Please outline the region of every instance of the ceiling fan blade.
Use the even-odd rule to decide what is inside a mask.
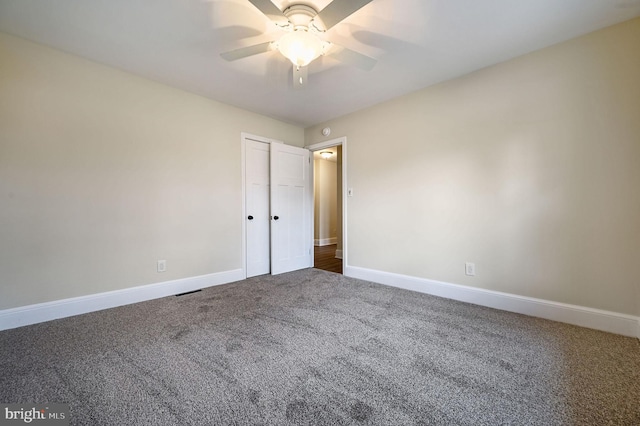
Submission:
[[[372,1],[373,0],[335,0],[330,3],[321,11],[318,14],[314,19],[319,18],[325,29],[329,29]]]
[[[266,42],[255,45],[245,47],[222,53],[221,54],[222,58],[228,61],[233,61],[258,54],[266,52],[272,50],[272,42]]]
[[[372,70],[378,61],[373,58],[338,45],[332,43],[332,48],[326,56],[332,57],[342,62],[356,67],[366,71]]]
[[[285,24],[288,22],[288,19],[276,5],[270,0],[249,0],[254,6],[270,19],[275,22]]]
[[[293,85],[294,89],[301,89],[307,87],[308,67],[304,66],[293,66]]]

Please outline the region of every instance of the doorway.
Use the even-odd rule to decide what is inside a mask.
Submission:
[[[346,264],[346,182],[346,137],[308,146],[313,153],[314,187],[314,264],[315,268],[337,273],[343,273],[343,269]]]

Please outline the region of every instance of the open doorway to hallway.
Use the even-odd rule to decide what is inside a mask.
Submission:
[[[342,203],[342,146],[338,145],[314,151],[314,267],[337,273],[343,273],[342,257],[343,252],[342,235],[343,224]]]

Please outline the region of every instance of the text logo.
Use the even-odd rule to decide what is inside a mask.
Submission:
[[[69,405],[65,404],[28,404],[0,404],[0,426],[9,425],[28,424],[42,426],[69,426]]]

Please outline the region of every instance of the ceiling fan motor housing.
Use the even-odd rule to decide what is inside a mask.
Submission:
[[[310,28],[312,23],[313,18],[317,16],[318,12],[316,10],[309,6],[301,4],[295,4],[286,8],[283,13],[287,18],[293,27],[293,29],[297,29],[303,27],[306,29]]]

